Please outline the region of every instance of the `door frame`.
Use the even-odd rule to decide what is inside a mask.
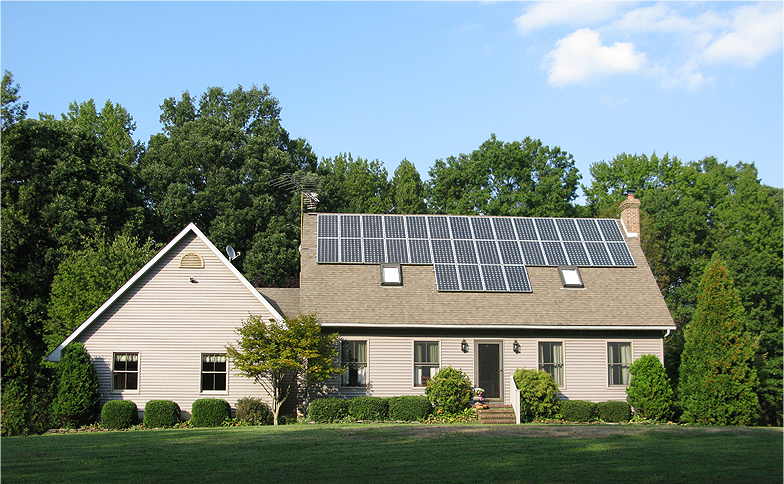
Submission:
[[[494,344],[498,346],[499,397],[495,398],[486,398],[487,401],[501,402],[505,401],[504,368],[503,353],[504,355],[504,339],[474,339],[474,373],[475,377],[474,382],[476,386],[479,386],[479,374],[480,370],[479,355],[479,344]]]

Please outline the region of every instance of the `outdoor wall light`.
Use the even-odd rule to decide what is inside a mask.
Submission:
[[[520,352],[520,345],[516,339],[513,344],[513,349],[514,353],[519,354]]]
[[[469,346],[465,339],[463,339],[461,345],[461,349],[463,353],[468,353],[469,347]]]
[[[198,283],[198,282],[194,277],[190,277],[190,282],[196,284],[194,283]]]

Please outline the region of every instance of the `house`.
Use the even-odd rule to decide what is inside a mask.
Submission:
[[[259,386],[232,371],[223,348],[236,339],[235,328],[252,313],[275,319],[315,312],[326,331],[341,334],[340,358],[349,371],[324,385],[326,393],[345,397],[423,394],[428,379],[444,366],[462,369],[489,399],[509,403],[514,398],[512,375],[517,368],[545,369],[558,381],[562,399],[625,400],[631,361],[646,353],[664,358],[663,339],[675,326],[643,254],[639,240],[639,201],[632,195],[621,204],[621,220],[476,216],[305,213],[302,223],[300,288],[296,289],[253,288],[193,224],[187,227],[48,357],[55,361],[70,341],[83,341],[97,367],[103,400],[125,397],[141,406],[150,399],[174,399],[186,412],[197,397],[218,396],[233,404],[244,395],[266,397]]]

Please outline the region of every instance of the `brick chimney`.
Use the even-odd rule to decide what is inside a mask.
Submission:
[[[640,232],[640,207],[641,203],[639,199],[634,198],[634,190],[629,189],[626,193],[628,197],[620,203],[620,216],[628,235],[637,237]]]

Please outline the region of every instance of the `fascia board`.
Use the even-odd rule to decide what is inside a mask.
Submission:
[[[670,330],[677,330],[676,326],[657,325],[647,326],[633,326],[627,325],[623,326],[601,325],[529,325],[467,324],[384,324],[358,323],[330,323],[321,321],[321,327],[374,328],[391,328],[422,329],[462,329],[523,330],[598,330],[606,331],[609,330],[659,330],[663,331]]]

